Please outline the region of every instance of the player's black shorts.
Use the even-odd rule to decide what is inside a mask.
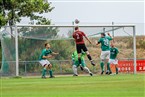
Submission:
[[[85,45],[86,44],[76,44],[77,53],[81,53],[83,50],[84,52],[88,51],[88,50]]]

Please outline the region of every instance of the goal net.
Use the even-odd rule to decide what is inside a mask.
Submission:
[[[38,60],[42,50],[43,49],[45,48],[44,45],[47,41],[51,46],[52,51],[57,52],[60,54],[48,60],[53,64],[53,69],[54,73],[59,74],[71,74],[72,72],[72,64],[71,57],[72,53],[76,50],[74,40],[72,37],[72,33],[74,32],[74,27],[76,26],[68,25],[18,25],[16,26],[6,26],[2,32],[1,30],[1,35],[2,57],[2,61],[1,70],[3,75],[12,75],[10,76],[19,75],[40,75],[41,73],[42,67],[39,63]],[[113,25],[115,26],[109,25],[79,25],[79,29],[85,33],[93,43],[92,45],[90,44],[85,40],[86,45],[96,65],[95,67],[92,66],[86,56],[85,59],[86,63],[93,73],[99,73],[101,69],[100,68],[100,55],[101,51],[100,46],[96,47],[95,43],[100,37],[100,33],[106,33],[108,32],[114,37],[115,45],[119,50],[120,52],[118,56],[119,61],[120,60],[132,60],[132,65],[136,65],[135,61],[136,61],[136,51],[135,45],[134,47],[136,41],[135,38],[135,26],[133,25]],[[131,68],[129,69],[123,68],[128,72]],[[135,67],[134,67],[132,72],[136,72],[134,68],[137,68]],[[84,73],[83,72],[78,69],[80,73]]]

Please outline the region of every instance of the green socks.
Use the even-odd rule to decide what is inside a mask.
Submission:
[[[53,75],[52,70],[49,70],[50,77],[54,76]]]
[[[108,69],[111,73],[110,64],[111,63],[107,63],[107,71]]]
[[[118,74],[118,68],[116,68],[116,74]]]
[[[42,75],[42,77],[45,77],[46,73],[47,69],[46,71],[46,68],[43,68]],[[50,77],[54,77],[53,76],[52,70],[49,70]]]
[[[46,71],[46,68],[43,68],[42,75],[44,78],[46,74],[47,69]]]
[[[103,72],[104,70],[104,63],[102,62],[100,63],[101,69]]]
[[[102,62],[100,63],[101,69],[103,72],[104,70],[104,63]],[[110,63],[107,63],[107,70],[111,72]]]

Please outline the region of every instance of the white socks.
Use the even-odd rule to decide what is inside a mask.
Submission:
[[[77,66],[73,65],[72,68],[75,75],[78,75],[77,70]],[[86,67],[84,67],[84,70],[90,74],[92,72]]]
[[[78,75],[77,70],[77,68],[74,64],[72,68],[74,73],[74,74]]]
[[[85,68],[83,69],[89,73],[91,73],[91,72],[87,67],[83,67]]]

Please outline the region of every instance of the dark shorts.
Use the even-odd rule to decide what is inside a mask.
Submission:
[[[83,51],[85,52],[88,51],[88,50],[85,45],[86,44],[76,44],[77,53],[79,54],[80,53]]]

